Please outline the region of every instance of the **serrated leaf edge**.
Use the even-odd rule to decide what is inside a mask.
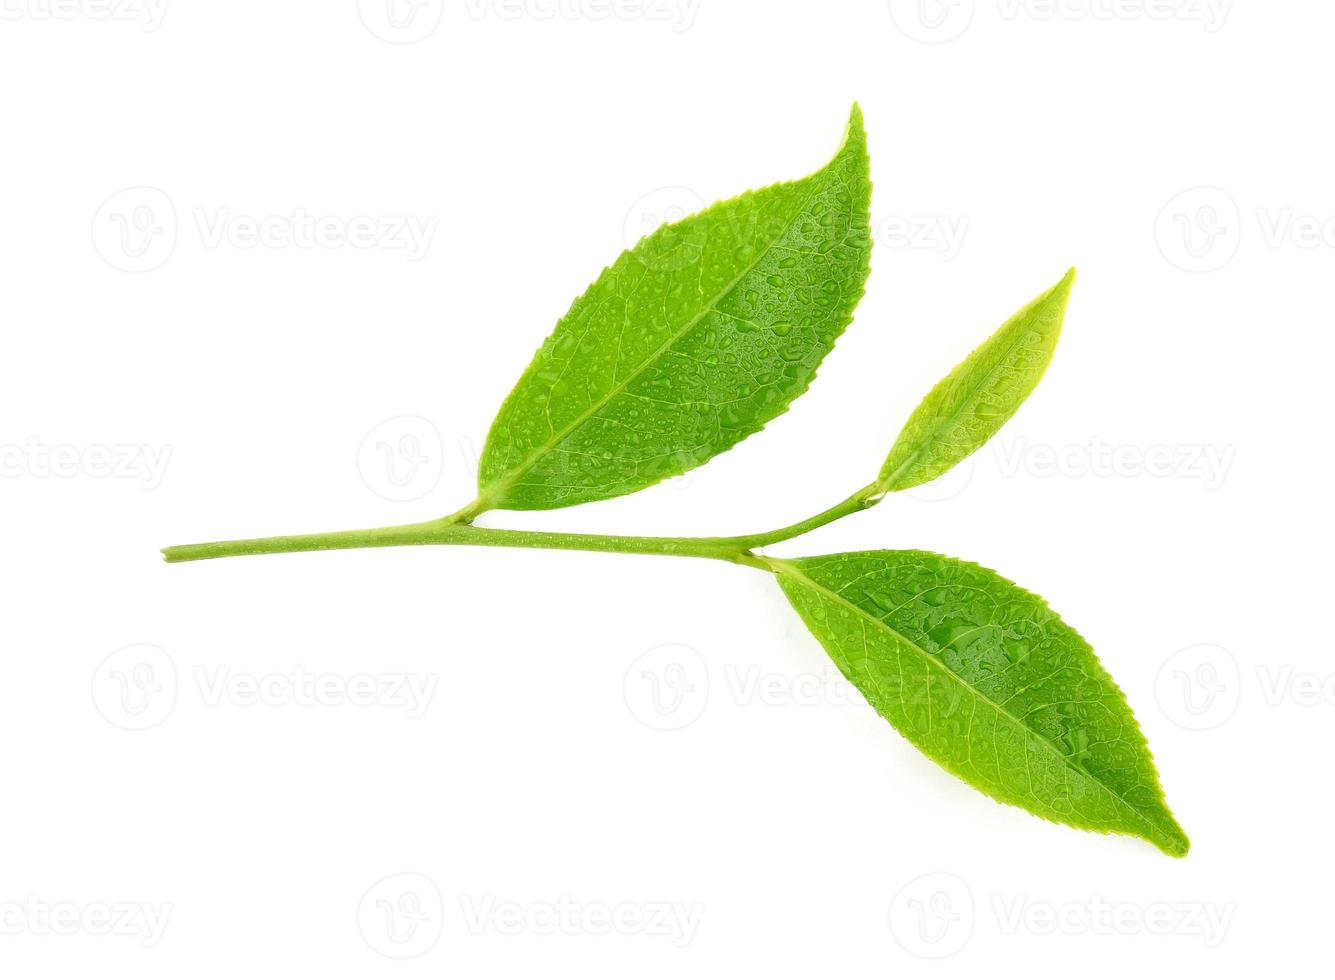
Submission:
[[[840,146],[826,164],[802,178],[779,182],[748,190],[734,197],[720,200],[678,222],[664,225],[645,236],[627,252],[633,252],[645,239],[688,221],[762,193],[795,186],[811,180],[832,166],[849,147],[851,139],[860,136],[864,165],[868,165],[868,154],[865,146],[866,134],[860,105],[854,103]],[[549,444],[540,452],[534,451],[504,479],[479,488],[477,500],[469,510],[474,513],[495,507],[506,509],[531,509],[527,508],[507,508],[497,500],[503,500],[505,493],[522,482],[522,477],[553,448]],[[554,446],[604,407],[611,398],[622,391],[653,359],[651,358],[630,374],[612,391],[564,427]],[[870,274],[870,257],[857,283],[855,292],[850,292],[850,311],[832,329],[830,349],[852,322],[856,308],[865,294],[866,282]],[[804,385],[782,404],[771,418],[750,431],[734,444],[712,455],[705,463],[730,450],[747,438],[764,430],[767,424],[785,413],[794,401],[809,390],[819,372],[817,367]],[[718,293],[719,299],[727,294],[774,248],[772,242],[740,274]],[[621,257],[620,255],[594,278],[585,292],[573,300],[569,309],[557,322],[558,327],[575,307],[590,294],[593,288]],[[660,353],[687,333],[715,308],[711,306],[670,337],[660,349]],[[692,467],[665,472],[658,479],[644,486],[617,496],[644,489],[680,475]],[[535,367],[530,363],[503,401],[503,406],[526,381]],[[480,459],[485,460],[492,434],[501,423],[499,412],[489,431]],[[866,181],[868,201],[873,188],[868,166]],[[543,342],[544,347],[555,334],[555,329]],[[484,467],[479,464],[479,478]],[[791,221],[784,229],[791,227]]]
[[[1120,696],[1134,724],[1140,746],[1150,763],[1154,791],[1168,825],[1163,826],[1122,797],[1091,773],[1071,766],[1066,755],[1048,739],[1030,728],[1001,706],[988,699],[961,677],[915,642],[864,611],[837,593],[810,578],[795,562],[805,559],[770,559],[766,561],[778,577],[787,576],[795,582],[845,607],[882,630],[892,634],[920,654],[928,664],[942,669],[963,686],[1010,718],[1023,730],[1030,732],[1057,755],[1063,765],[1087,776],[1140,822],[1149,828],[1149,832],[1137,835],[1172,857],[1185,857],[1191,843],[1168,806],[1148,743],[1124,693],[1095,654],[1091,645],[1076,630],[1071,630],[1088,649],[1102,677]],[[980,564],[938,553],[914,549],[885,550],[896,555],[916,555],[947,560],[989,573],[1038,603],[1060,621],[1066,623],[1043,597],[1021,586],[992,569]],[[937,764],[996,802],[1033,813],[1023,806],[1000,799],[945,762],[929,756]],[[1055,820],[1042,814],[1032,814],[1049,822],[1090,832],[1113,835],[1117,832]],[[836,558],[848,556],[866,556],[867,551],[809,556],[813,558]],[[812,635],[824,646],[819,636],[802,617]],[[906,735],[891,725],[904,738],[914,744]]]

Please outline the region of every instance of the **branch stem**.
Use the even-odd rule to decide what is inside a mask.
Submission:
[[[753,553],[753,549],[787,540],[873,505],[881,498],[875,485],[870,485],[829,509],[793,525],[758,534],[727,537],[654,537],[516,530],[478,527],[470,523],[473,513],[472,505],[441,520],[380,528],[236,540],[174,546],[162,550],[168,563],[247,555],[417,545],[463,545],[549,549],[710,558],[770,570],[769,560]]]

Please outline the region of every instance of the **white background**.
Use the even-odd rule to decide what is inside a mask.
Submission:
[[[1327,591],[1332,266],[1335,259],[1328,4],[1252,0],[949,0],[645,0],[430,0],[390,21],[384,2],[3,0],[0,45],[5,144],[0,232],[5,370],[0,392],[5,788],[0,884],[0,970],[12,977],[348,976],[935,976],[1279,972],[1324,960],[1330,907],[1328,725],[1335,706]],[[690,476],[614,502],[543,514],[488,514],[486,524],[644,533],[737,533],[795,521],[866,483],[916,400],[982,337],[1074,263],[1081,269],[1053,369],[1019,416],[955,476],[773,551],[779,555],[916,546],[980,561],[1040,593],[1092,642],[1137,713],[1193,852],[1176,862],[1138,841],[1083,834],[996,804],[934,767],[847,693],[770,580],[739,566],[662,558],[421,548],[163,565],[156,550],[167,543],[428,520],[466,503],[489,418],[554,320],[602,267],[659,219],[825,163],[855,98],[865,107],[872,156],[877,247],[866,299],[808,395],[764,432]],[[322,219],[319,241],[302,238],[302,215]],[[290,686],[318,675],[316,704]]]

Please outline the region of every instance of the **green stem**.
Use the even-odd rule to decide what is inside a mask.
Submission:
[[[481,528],[469,523],[476,509],[471,505],[442,520],[380,528],[236,540],[175,546],[162,549],[168,563],[245,555],[416,545],[466,545],[532,548],[711,558],[771,570],[768,560],[752,553],[752,549],[792,538],[875,504],[881,497],[872,484],[829,509],[793,525],[760,534],[726,537],[648,537]]]
[[[707,539],[722,542],[747,550],[781,542],[801,535],[835,521],[873,506],[885,496],[876,483],[872,483],[827,510],[792,525],[762,533],[725,538]]]
[[[711,558],[764,567],[763,563],[744,549],[705,539],[627,536],[481,528],[469,524],[434,522],[379,528],[237,540],[167,547],[162,552],[168,563],[245,555],[417,545],[464,545],[572,550]]]

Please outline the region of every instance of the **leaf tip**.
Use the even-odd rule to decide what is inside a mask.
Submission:
[[[1185,832],[1171,815],[1168,815],[1168,829],[1152,838],[1151,842],[1165,854],[1171,857],[1180,859],[1186,857],[1190,849],[1190,841]]]
[[[842,145],[843,148],[856,147],[865,148],[866,136],[863,114],[859,103],[855,101],[851,108]]]
[[[1073,285],[1076,279],[1077,273],[1076,267],[1071,266],[1063,276],[1050,291],[1050,297],[1059,301],[1064,306],[1068,298]]]

